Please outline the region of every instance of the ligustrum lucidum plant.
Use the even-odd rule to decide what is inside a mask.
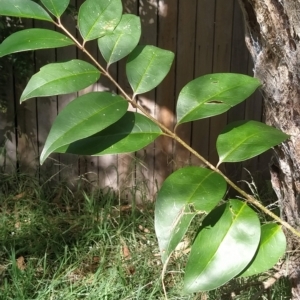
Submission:
[[[155,210],[155,228],[162,260],[164,273],[170,256],[184,236],[191,222],[196,215],[202,215],[202,220],[191,244],[191,251],[186,265],[184,277],[184,289],[186,293],[215,289],[237,276],[244,277],[266,271],[274,265],[285,252],[286,240],[282,230],[282,225],[300,237],[300,233],[267,209],[257,200],[242,190],[226,177],[218,168],[223,162],[239,162],[256,156],[287,139],[287,135],[276,129],[255,121],[240,121],[228,124],[218,137],[216,144],[219,160],[217,167],[211,164],[176,135],[176,128],[184,123],[214,116],[225,112],[251,95],[261,85],[257,79],[239,74],[210,74],[192,80],[180,92],[176,107],[177,123],[173,132],[161,124],[139,105],[136,100],[137,95],[144,93],[158,86],[170,70],[174,57],[172,52],[148,45],[138,45],[141,33],[140,18],[123,12],[121,0],[86,0],[79,9],[77,26],[83,41],[79,42],[61,23],[61,16],[69,6],[69,0],[41,0],[42,6],[30,0],[0,0],[0,15],[43,20],[55,25],[64,33],[38,28],[21,30],[7,37],[0,46],[0,57],[13,53],[23,51],[62,47],[73,45],[88,56],[95,65],[76,59],[65,62],[51,63],[41,68],[39,72],[32,76],[21,96],[21,102],[31,98],[71,93],[81,90],[98,81],[100,75],[108,77],[120,92],[120,96],[109,92],[91,92],[74,99],[59,114],[53,124],[40,157],[41,165],[51,153],[71,153],[81,155],[94,155],[117,154],[137,151],[146,146],[162,135],[171,137],[195,155],[207,167],[191,166],[183,167],[170,175],[163,184],[157,196]],[[109,66],[128,55],[126,66],[126,74],[134,95],[129,96],[109,73]],[[97,39],[100,51],[107,64],[104,68],[86,49],[86,42]],[[272,217],[276,222],[261,225],[258,217],[249,204],[258,208]],[[240,194],[240,199],[223,199],[228,184]],[[144,114],[128,111],[129,103]]]

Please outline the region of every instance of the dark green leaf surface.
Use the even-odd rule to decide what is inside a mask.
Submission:
[[[70,1],[71,0],[41,0],[41,1],[45,6],[52,14],[58,18],[61,16],[68,6]]]
[[[185,167],[174,172],[165,180],[158,194],[155,209],[155,229],[158,240],[163,263],[165,263],[168,257],[175,248],[182,238],[195,214],[189,209],[192,208],[196,212],[208,213],[213,209],[222,198],[226,191],[226,181],[218,174],[205,168],[197,167]]]
[[[34,2],[30,0],[0,0],[0,15],[7,16],[23,18],[30,18],[43,20],[53,22],[52,18],[50,16],[41,6]]]
[[[247,268],[241,275],[241,277],[245,277],[255,275],[267,271],[275,265],[284,254],[286,249],[286,239],[281,227],[276,224],[266,224],[261,227],[261,238],[258,250],[252,262]]]
[[[260,238],[260,225],[259,220],[255,212],[244,203],[238,200],[230,200],[229,202],[212,211],[204,220],[199,233],[194,241],[185,271],[184,284],[184,290],[189,293],[210,290],[214,289],[224,284],[241,272],[247,266],[254,256],[258,246]]]
[[[100,76],[100,72],[92,65],[84,61],[78,60],[72,60],[64,63],[55,63],[49,64],[41,68],[39,72],[32,76],[21,96],[21,102],[34,97],[40,97],[64,94],[75,92],[87,87],[97,81]]]
[[[217,143],[217,151],[220,159],[219,164],[223,162],[240,162],[256,156],[268,150],[274,146],[279,144],[288,138],[289,136],[275,128],[260,122],[254,121],[239,121],[228,124],[222,133],[218,136]]]
[[[144,93],[151,90],[157,86],[165,77],[168,73],[171,67],[174,58],[174,54],[170,51],[161,49],[154,46],[137,46],[131,54],[129,55],[126,66],[126,73],[130,84],[132,88],[135,95]]]
[[[114,31],[98,39],[98,45],[101,52],[108,65],[118,61],[129,54],[137,45],[139,41],[141,34],[141,27],[140,18],[134,15],[128,14],[124,14],[120,22],[117,26]]]
[[[86,0],[81,6],[79,10],[78,21],[78,25],[81,35],[85,41],[87,41],[99,38],[113,31],[120,21],[122,14],[122,4],[121,0],[107,0],[103,1],[95,0]]]
[[[62,34],[55,31],[45,29],[41,29],[35,28],[37,29],[28,29],[17,32],[12,34],[7,38],[0,44],[0,57],[13,53],[17,52],[33,50],[53,48],[69,46],[74,44],[72,40]]]
[[[64,153],[69,153],[81,155],[94,155],[117,154],[134,152],[143,148],[155,140],[155,139],[162,134],[161,129],[149,119],[138,113],[130,112],[126,112],[126,114],[115,123],[94,135],[89,137],[64,146],[56,150],[55,152]]]
[[[42,164],[49,155],[57,149],[63,146],[92,135],[104,129],[118,120],[126,113],[128,106],[128,102],[121,97],[107,92],[91,92],[93,93],[86,94],[77,98],[68,104],[59,114],[55,120],[46,141],[40,160]]]
[[[210,74],[202,76],[188,83],[181,91],[178,99],[176,112],[177,112],[178,125],[183,123],[214,116],[226,112],[232,107],[243,101],[247,98],[260,86],[260,82],[255,78],[241,74],[223,73]]]

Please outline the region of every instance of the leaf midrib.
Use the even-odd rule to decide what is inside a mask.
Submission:
[[[108,3],[108,4],[103,10],[99,16],[95,21],[88,32],[85,38],[85,40],[88,40],[89,36],[96,26],[97,25],[95,25],[102,16],[104,13],[113,2],[113,0],[112,1]]]
[[[228,154],[221,159],[220,160],[219,164],[225,161],[223,160],[227,158],[235,151],[236,151],[236,149],[240,147],[244,142],[248,140],[252,137],[256,136],[259,133],[255,132],[257,133],[254,133],[241,140],[239,143],[235,144],[235,146],[228,152],[226,153]],[[262,132],[264,132],[263,129]]]
[[[209,259],[205,267],[199,275],[197,276],[195,281],[201,277],[202,275],[208,267],[209,265],[216,255],[222,243],[226,237],[227,237],[228,233],[231,229],[235,223],[236,220],[241,213],[244,209],[246,206],[246,205],[244,202],[243,204],[238,213],[239,214],[232,215],[235,217],[232,220],[231,224],[227,232],[223,237],[220,242],[218,248],[217,246],[216,250],[211,257],[210,261]],[[192,286],[193,284],[193,283],[189,285]],[[228,205],[230,205],[229,203]]]
[[[233,87],[222,91],[211,96],[206,98],[202,101],[195,107],[186,113],[180,120],[180,121],[182,120],[191,114],[196,110],[200,108],[206,104],[207,102],[213,98],[214,98],[223,93],[234,89],[240,87],[244,86],[246,84],[240,84]],[[225,103],[223,104],[227,104],[225,105],[232,107],[232,105]],[[194,96],[193,94],[187,93],[187,95],[191,95]]]
[[[61,135],[58,139],[54,140],[45,152],[45,154],[49,153],[49,150],[52,149],[54,144],[58,142],[59,140],[63,139],[66,134],[68,134],[68,133],[84,123],[86,120],[94,117],[99,114],[104,110],[108,110],[106,109],[108,108],[115,105],[120,105],[117,103],[120,103],[124,101],[123,98],[121,101],[121,99],[113,103],[111,103],[103,108],[102,108],[93,114],[88,117],[89,118],[85,118],[80,122],[78,123],[74,126],[70,128],[66,131],[65,131],[63,135]],[[58,147],[60,147],[64,146],[70,143],[72,143],[72,141],[70,142],[65,143]],[[101,130],[108,128],[106,127],[102,129]],[[53,148],[55,149],[57,149],[58,148]],[[82,137],[81,139],[83,139]]]
[[[32,94],[41,88],[43,88],[49,84],[50,85],[58,81],[63,80],[69,78],[75,77],[83,75],[92,74],[97,74],[101,73],[97,70],[92,70],[94,71],[83,72],[72,75],[67,76],[58,78],[54,79],[56,80],[49,81],[42,85],[41,85],[37,88],[31,91],[27,94],[25,98],[22,97],[22,101],[30,98]],[[44,95],[43,93],[43,96],[50,96],[53,94],[48,95]],[[34,97],[36,97],[35,95]],[[28,97],[29,95],[29,98]]]

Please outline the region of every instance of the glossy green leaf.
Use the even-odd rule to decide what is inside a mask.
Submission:
[[[33,50],[53,48],[69,46],[75,44],[72,40],[60,33],[55,31],[45,29],[41,29],[35,28],[37,29],[28,29],[17,32],[12,34],[7,38],[0,44],[0,57],[13,53],[17,52]]]
[[[52,14],[58,18],[60,17],[67,8],[69,4],[70,0],[41,0],[41,1],[45,6]]]
[[[126,114],[115,123],[103,130],[89,137],[64,146],[56,150],[55,152],[64,153],[71,153],[81,155],[94,155],[117,154],[134,152],[143,148],[155,140],[155,139],[163,133],[160,128],[148,118],[138,113],[130,112],[126,112]]]
[[[124,14],[120,22],[117,26],[114,31],[98,39],[98,45],[101,52],[108,65],[118,61],[129,54],[137,45],[139,41],[141,34],[141,27],[140,18],[134,15],[128,14]]]
[[[40,158],[41,165],[49,155],[57,149],[63,146],[92,135],[106,128],[121,118],[126,112],[128,108],[128,102],[121,97],[107,92],[92,92],[79,97],[68,104],[59,114],[55,120],[48,136]]]
[[[268,270],[274,266],[284,254],[286,249],[286,239],[281,227],[280,225],[274,224],[266,224],[261,227],[261,238],[258,250],[252,262],[247,268],[241,275],[241,277],[245,277],[250,276],[264,272]]]
[[[224,73],[209,74],[195,79],[187,84],[181,91],[178,99],[176,111],[177,113],[178,125],[183,123],[214,116],[226,112],[232,107],[243,101],[248,97],[260,86],[260,82],[255,78],[240,74]]]
[[[41,6],[34,2],[30,0],[0,0],[0,15],[7,16],[23,18],[30,18],[43,20],[53,22],[52,18],[50,16]]]
[[[184,286],[184,290],[189,293],[210,290],[214,289],[224,284],[241,272],[247,266],[254,256],[258,246],[260,238],[260,223],[256,213],[243,202],[236,200],[230,200],[230,201],[214,210],[205,218],[198,234],[192,246],[191,252],[185,269]]]
[[[255,121],[238,121],[228,124],[222,133],[217,137],[217,151],[219,155],[219,164],[223,162],[238,162],[246,160],[258,155],[281,143],[289,137],[288,135],[273,127],[271,127],[263,123]]]
[[[222,176],[206,168],[196,167],[193,166],[180,169],[171,174],[164,182],[158,194],[155,207],[155,229],[158,240],[160,250],[163,263],[165,263],[168,257],[178,244],[184,235],[190,223],[196,212],[209,213],[223,197],[226,191],[226,183]]]
[[[103,1],[95,0],[86,0],[81,6],[79,10],[78,19],[78,25],[81,35],[85,41],[87,41],[99,38],[113,31],[120,21],[122,14],[122,4],[121,0],[107,0]]]
[[[53,95],[65,94],[75,92],[87,87],[97,81],[100,76],[100,72],[92,65],[84,61],[78,60],[73,60],[63,63],[55,63],[49,64],[41,68],[39,72],[32,76],[21,96],[21,102],[34,97],[52,96]]]
[[[171,67],[174,58],[174,54],[170,51],[161,49],[154,46],[137,46],[131,54],[129,55],[126,66],[126,73],[130,84],[133,90],[135,95],[144,93],[151,90],[157,86],[165,77],[168,73]]]

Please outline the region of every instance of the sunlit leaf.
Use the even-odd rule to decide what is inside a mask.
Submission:
[[[217,149],[219,156],[219,164],[223,162],[238,162],[249,159],[262,153],[279,144],[288,138],[288,135],[273,127],[271,127],[263,123],[255,121],[239,121],[228,124],[222,133],[218,136],[217,143]]]
[[[107,92],[92,92],[79,97],[68,104],[59,114],[55,120],[46,141],[40,160],[42,164],[48,156],[57,149],[63,146],[92,135],[106,128],[121,118],[126,113],[128,106],[128,102],[121,97]]]
[[[135,48],[139,41],[141,34],[141,29],[140,18],[134,15],[128,14],[124,14],[120,22],[117,26],[114,31],[98,39],[99,48],[104,58],[109,65],[120,60],[121,59],[126,56]]]
[[[281,227],[276,224],[266,224],[261,227],[261,238],[258,250],[253,260],[243,273],[239,276],[244,277],[250,276],[264,272],[268,270],[274,266],[284,254],[286,249],[286,239]]]
[[[155,140],[162,132],[160,128],[148,118],[138,113],[130,112],[126,112],[126,114],[116,122],[105,129],[89,137],[64,146],[56,150],[55,152],[64,153],[70,153],[82,155],[94,155],[117,154],[134,152],[143,148]]]
[[[78,25],[81,35],[85,41],[96,39],[109,33],[113,31],[120,21],[122,14],[122,4],[121,0],[107,0],[103,1],[95,0],[86,0],[81,6],[79,10],[78,19]]]
[[[176,108],[178,123],[179,124],[218,115],[227,111],[232,107],[243,101],[251,95],[260,85],[260,83],[258,79],[248,76],[240,74],[224,73],[208,74],[195,79],[187,84],[180,92]]]
[[[151,90],[157,86],[165,77],[168,73],[171,67],[174,58],[174,54],[170,51],[161,49],[154,46],[137,46],[131,54],[129,55],[126,66],[126,73],[130,84],[133,90],[135,95],[139,94],[144,93]]]
[[[0,0],[0,15],[7,16],[23,18],[30,18],[43,20],[53,22],[52,18],[50,16],[41,6],[34,2],[30,0]]]
[[[199,167],[185,167],[174,172],[165,180],[158,194],[155,207],[155,229],[158,240],[163,263],[165,263],[168,257],[183,237],[195,213],[207,213],[211,211],[223,197],[226,191],[226,182],[220,175],[208,169]]]
[[[260,238],[260,224],[256,213],[243,202],[236,200],[230,200],[229,202],[212,211],[204,220],[197,236],[192,246],[191,252],[185,269],[184,286],[184,290],[189,293],[210,290],[214,289],[224,284],[241,272],[247,266],[254,256],[258,246]]]
[[[0,44],[0,57],[13,53],[17,52],[33,50],[53,48],[69,46],[74,44],[72,40],[60,33],[55,31],[45,29],[41,29],[35,28],[37,29],[28,29],[17,32],[12,34],[7,38]]]
[[[70,1],[71,0],[41,0],[41,1],[45,6],[54,16],[59,17],[61,16],[68,6]]]
[[[21,96],[21,102],[27,99],[35,97],[51,96],[54,95],[65,94],[75,92],[87,87],[97,81],[100,77],[100,73],[93,65],[81,60],[73,60],[63,63],[55,63],[49,64],[41,68],[39,72],[32,76]]]

